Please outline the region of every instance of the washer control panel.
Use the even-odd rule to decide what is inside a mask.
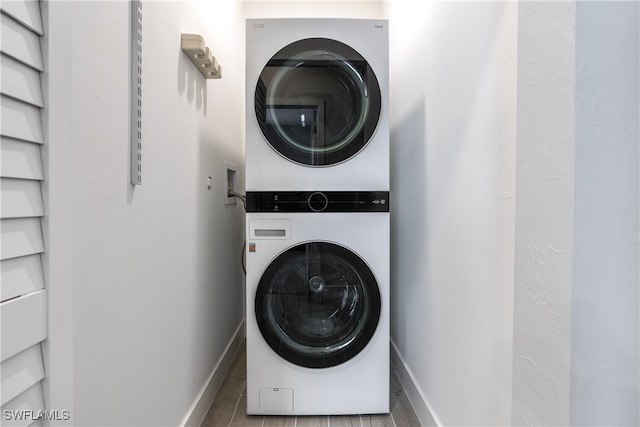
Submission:
[[[264,191],[250,192],[246,193],[247,201],[247,212],[370,212],[389,212],[389,191]]]

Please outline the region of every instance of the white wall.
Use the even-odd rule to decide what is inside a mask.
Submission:
[[[571,302],[573,247],[574,177],[575,21],[575,2],[532,2],[520,5],[518,13],[518,117],[516,215],[514,344],[513,377],[513,425],[569,425],[569,395],[571,344]]]
[[[383,17],[383,1],[367,0],[352,1],[344,0],[323,1],[305,0],[286,0],[282,1],[260,0],[248,1],[242,1],[245,18],[344,18],[379,19]]]
[[[513,289],[516,57],[516,2],[411,2],[395,1],[387,4],[390,27],[391,64],[392,228],[392,341],[416,389],[413,401],[423,423],[437,422],[441,425],[510,425]]]
[[[73,242],[72,195],[70,191],[73,181],[71,167],[72,145],[72,103],[70,95],[73,82],[69,65],[72,61],[71,2],[41,2],[45,35],[42,41],[43,60],[46,65],[42,81],[46,107],[42,116],[46,138],[42,150],[45,179],[42,184],[46,217],[42,222],[46,250],[42,257],[47,289],[48,334],[43,346],[46,376],[44,381],[45,405],[49,408],[62,408],[71,414],[75,412],[73,382],[74,370],[73,359]]]
[[[639,156],[638,152],[639,82],[639,14],[637,2],[531,2],[520,6],[518,27],[518,156],[516,226],[516,310],[514,318],[513,425],[639,425],[638,338],[639,329],[638,200]]]
[[[403,380],[423,424],[458,425],[586,425],[638,425],[639,288],[638,269],[638,4],[634,2],[425,2],[418,6],[397,0],[385,4],[391,27],[391,86],[393,253],[392,340],[405,373]]]
[[[71,35],[71,64],[56,63],[65,57],[51,57],[55,67],[66,66],[74,84],[70,93],[52,89],[52,100],[70,97],[70,140],[60,144],[71,149],[65,159],[55,158],[51,182],[67,173],[72,177],[65,196],[72,221],[72,251],[63,262],[72,263],[72,301],[67,308],[73,312],[73,379],[74,404],[72,418],[75,425],[179,425],[188,413],[242,321],[242,274],[240,266],[243,215],[240,207],[224,205],[224,160],[237,164],[242,177],[244,73],[241,6],[230,0],[219,2],[143,2],[143,148],[143,185],[132,187],[129,177],[129,3],[119,1],[70,3],[70,27],[53,29]],[[180,33],[201,33],[223,67],[223,80],[204,80],[180,49]],[[213,189],[207,190],[207,176],[213,177]]]
[[[576,91],[575,196],[573,286],[572,293],[571,425],[639,425],[640,376],[639,371],[639,305],[640,285],[638,231],[639,188],[640,53],[639,32],[640,18],[638,2],[576,2]]]

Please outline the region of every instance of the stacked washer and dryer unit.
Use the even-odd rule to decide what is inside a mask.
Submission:
[[[247,413],[300,415],[389,413],[389,293],[390,270],[388,82],[388,35],[387,20],[316,19],[247,19],[246,176],[247,205],[246,226],[247,247],[246,260],[247,278],[246,301],[247,329]]]

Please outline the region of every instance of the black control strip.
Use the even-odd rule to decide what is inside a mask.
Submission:
[[[246,193],[247,201],[247,212],[389,212],[389,191],[270,191],[258,192],[250,191]]]

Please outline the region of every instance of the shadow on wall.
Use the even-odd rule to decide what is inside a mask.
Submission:
[[[182,50],[179,43],[180,39],[178,36],[177,40],[178,44],[176,49],[179,57],[177,61],[177,74],[178,80],[177,85],[179,94],[182,95],[186,94],[188,102],[193,103],[195,99],[195,104],[198,110],[203,109],[202,113],[206,115],[207,111],[207,80],[203,78],[202,74],[196,69],[193,64]]]
[[[419,276],[422,267],[425,261],[424,254],[414,250],[415,246],[407,242],[414,239],[424,240],[426,232],[426,224],[424,220],[427,210],[427,203],[425,183],[427,178],[426,159],[426,106],[422,97],[390,131],[391,195],[392,210],[391,233],[391,276],[395,282],[391,289],[392,312],[392,340],[396,343],[404,343],[409,338],[405,335],[411,330],[407,324],[411,316],[395,314],[405,309],[404,298],[416,298],[414,283],[423,283]]]

